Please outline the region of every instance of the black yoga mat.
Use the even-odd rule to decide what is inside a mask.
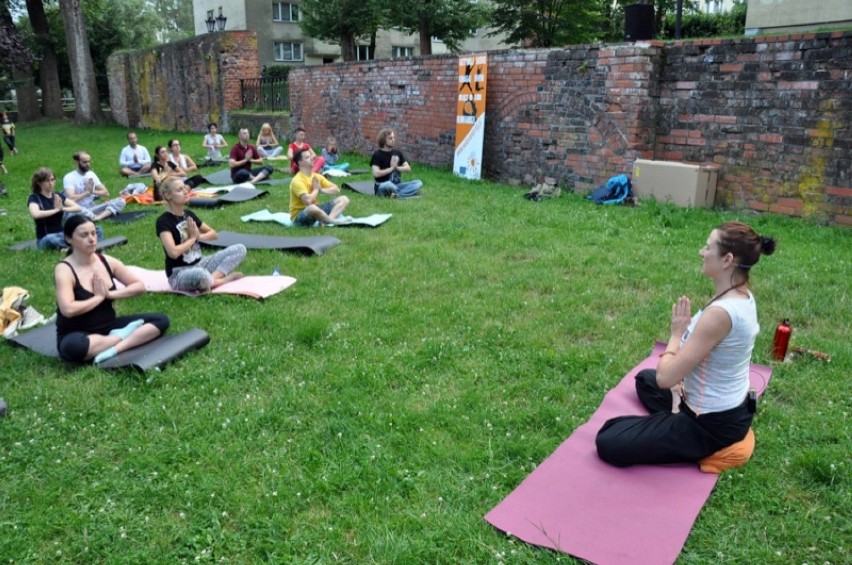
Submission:
[[[160,368],[169,362],[181,357],[190,351],[202,348],[210,342],[210,336],[203,330],[194,328],[184,332],[164,335],[148,343],[122,353],[98,365],[99,368],[106,369],[132,368],[142,372]],[[8,341],[46,356],[58,358],[56,339],[56,324],[49,324],[20,334]]]
[[[320,255],[341,243],[339,239],[328,236],[298,237],[286,237],[250,234],[225,231],[220,231],[216,240],[208,241],[201,241],[202,245],[217,247],[225,247],[240,243],[251,249],[274,249]]]
[[[259,197],[268,194],[268,191],[239,186],[221,196],[213,198],[191,198],[187,203],[193,207],[215,207],[223,204],[245,202]]]
[[[226,168],[212,173],[203,175],[209,184],[220,186],[225,186],[235,184],[233,180],[232,180],[230,168]],[[262,184],[269,185],[276,185],[287,184],[291,181],[291,177],[281,178],[274,178],[268,177],[267,179],[253,184],[258,185]]]
[[[108,248],[126,244],[128,239],[124,236],[113,236],[99,241],[97,248],[99,250],[103,250]],[[7,247],[7,249],[15,251],[28,250],[37,250],[37,240],[33,239]]]
[[[126,223],[138,220],[143,218],[146,216],[157,213],[160,210],[152,210],[136,210],[124,212],[107,217],[106,220],[117,223]]]

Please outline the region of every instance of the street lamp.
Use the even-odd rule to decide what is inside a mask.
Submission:
[[[207,32],[213,32],[216,24],[216,20],[213,15],[213,10],[208,10],[207,15],[207,19],[203,21],[205,21],[207,28]]]
[[[220,5],[219,9],[218,18],[217,16],[216,21],[218,25],[218,30],[222,32],[225,28],[227,17],[224,16],[222,12],[222,8]],[[211,13],[212,15],[212,10]]]

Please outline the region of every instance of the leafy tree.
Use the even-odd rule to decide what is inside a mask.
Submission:
[[[375,22],[381,19],[381,0],[301,0],[301,28],[306,35],[340,45],[343,58],[346,62],[356,60],[356,43],[359,38],[368,37],[375,26]]]
[[[734,6],[729,12],[721,13],[689,13],[684,15],[682,22],[681,38],[700,38],[737,35],[743,35],[745,28],[747,5],[745,0],[735,1]],[[663,29],[659,31],[659,36],[665,38],[675,37],[675,14],[668,14],[665,20]]]
[[[584,0],[492,0],[494,9],[491,21],[496,30],[491,35],[505,32],[509,43],[518,43],[532,47],[549,47],[570,44],[593,42],[601,37],[604,31],[603,2]]]
[[[491,10],[484,5],[468,0],[390,0],[386,5],[386,20],[390,26],[419,36],[420,55],[428,55],[432,53],[432,38],[437,38],[444,42],[450,50],[458,50],[464,40],[473,36],[477,28],[481,27],[486,23]],[[514,4],[514,0],[508,3]]]
[[[31,121],[39,119],[41,115],[37,102],[36,92],[31,73],[31,65],[34,60],[32,52],[27,48],[25,38],[15,27],[11,13],[12,5],[6,0],[0,0],[0,59],[7,68],[11,76],[13,88],[15,89],[18,102],[18,120],[23,121]]]
[[[668,14],[675,14],[678,0],[644,0],[640,1],[630,0],[616,0],[619,5],[622,9],[627,6],[633,4],[653,4],[654,8],[654,19],[655,29],[658,34],[664,29],[664,23]],[[700,12],[697,0],[683,0],[683,13],[686,14]]]
[[[163,42],[169,42],[192,37],[194,33],[193,14],[193,0],[149,0],[148,4],[152,5],[159,19],[156,30],[159,39]]]
[[[26,0],[26,6],[35,39],[37,44],[35,48],[41,55],[37,65],[40,85],[42,93],[42,111],[45,116],[53,118],[60,118],[64,117],[61,99],[61,89],[59,79],[58,60],[53,40],[50,34],[50,26],[45,12],[43,0]]]
[[[83,19],[94,69],[97,88],[103,98],[107,98],[109,90],[106,64],[108,57],[117,50],[145,48],[156,44],[156,36],[160,18],[146,0],[76,0],[82,9]],[[71,88],[72,80],[69,52],[64,29],[63,10],[52,0],[35,0],[43,2],[51,41],[56,50],[60,85],[64,88]],[[30,29],[34,22],[27,18],[22,18],[17,26],[22,29]]]

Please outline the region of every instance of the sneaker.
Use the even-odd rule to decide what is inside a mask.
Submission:
[[[4,184],[2,183],[0,183],[0,196],[7,197],[8,197],[8,193],[6,188]]]

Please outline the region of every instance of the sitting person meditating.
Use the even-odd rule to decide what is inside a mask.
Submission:
[[[151,171],[154,186],[155,200],[161,200],[159,193],[159,186],[164,178],[171,175],[179,176],[190,188],[194,188],[208,181],[202,176],[197,174],[188,178],[188,172],[191,171],[197,170],[197,167],[191,159],[180,153],[180,144],[178,140],[169,140],[169,147],[172,151],[163,146],[157,146],[154,151],[155,159]],[[190,165],[191,169],[188,171],[184,165]]]
[[[755,300],[748,287],[749,274],[762,254],[771,255],[775,248],[775,239],[760,236],[748,225],[738,222],[727,222],[713,230],[699,254],[703,258],[702,273],[714,282],[714,297],[692,317],[689,299],[681,296],[672,308],[670,337],[665,352],[661,354],[656,370],[643,370],[636,375],[636,388],[639,399],[650,412],[648,416],[623,416],[608,420],[596,435],[597,453],[604,461],[620,467],[638,464],[655,464],[697,462],[744,440],[749,432],[754,410],[748,404],[749,374],[752,350],[759,330]]]
[[[328,137],[325,145],[322,150],[322,156],[325,162],[325,164],[322,170],[324,172],[331,169],[333,170],[348,171],[350,163],[346,162],[338,163],[340,157],[338,149],[337,143],[334,137]]]
[[[202,256],[200,242],[217,239],[217,233],[190,210],[185,209],[189,190],[180,178],[171,176],[163,181],[160,188],[167,210],[157,219],[156,230],[165,252],[165,268],[170,286],[176,290],[205,292],[224,283],[241,278],[243,274],[233,270],[246,258],[247,250],[243,244],[232,245],[209,256]]]
[[[229,164],[231,171],[231,178],[234,183],[241,183],[245,182],[254,183],[264,180],[272,174],[273,168],[269,166],[263,165],[263,158],[254,146],[250,144],[250,134],[248,129],[242,128],[238,132],[239,142],[232,147],[229,157]],[[259,168],[251,169],[252,164],[261,165]]]
[[[63,179],[63,191],[66,197],[74,201],[83,209],[83,213],[92,220],[97,221],[113,215],[119,214],[124,208],[126,203],[122,198],[118,198],[109,200],[110,193],[91,168],[91,157],[88,153],[81,151],[73,154],[73,158],[77,165],[75,169],[65,175]],[[96,199],[104,199],[102,203],[96,203]]]
[[[341,214],[349,204],[349,199],[345,196],[338,196],[332,200],[322,204],[318,202],[320,194],[331,195],[339,195],[340,189],[320,174],[313,171],[314,158],[310,150],[304,149],[296,152],[294,158],[299,166],[299,170],[292,180],[290,186],[290,210],[291,220],[297,225],[311,228],[317,221],[322,224],[335,225],[351,223],[351,218],[342,218]]]
[[[228,144],[222,135],[218,131],[218,124],[214,122],[208,123],[208,133],[204,136],[202,145],[206,149],[207,153],[206,156],[208,161],[218,162],[225,160],[221,153],[221,149],[228,147]]]
[[[119,159],[121,174],[129,177],[148,173],[151,169],[152,161],[147,149],[143,146],[138,144],[137,134],[134,131],[127,134],[128,145],[122,149]]]
[[[51,169],[43,167],[36,170],[31,179],[31,189],[32,193],[27,200],[28,210],[35,223],[38,250],[57,249],[66,249],[68,245],[63,230],[63,220],[64,214],[80,214],[83,210],[72,200],[67,198],[64,194],[55,192],[56,177]],[[102,233],[99,227],[96,227],[98,239],[102,239]]]
[[[377,141],[379,149],[373,153],[370,164],[375,183],[374,188],[375,195],[390,197],[408,197],[418,195],[423,184],[420,180],[402,181],[402,172],[411,172],[411,166],[401,151],[396,148],[396,138],[393,130],[386,128],[379,132]]]
[[[260,155],[264,158],[273,158],[282,154],[284,149],[280,144],[273,132],[270,123],[263,123],[256,140],[256,147]]]
[[[94,222],[84,216],[74,215],[67,220],[64,227],[64,235],[70,248],[68,256],[56,266],[54,273],[57,301],[57,345],[60,358],[72,362],[94,361],[100,363],[120,353],[153,340],[166,331],[170,321],[164,314],[148,313],[117,317],[112,304],[115,300],[141,295],[147,291],[145,286],[119,259],[96,252],[97,240]],[[122,283],[123,287],[117,288],[115,281]]]
[[[296,152],[304,149],[309,151],[314,160],[313,167],[313,172],[318,172],[322,170],[325,164],[325,159],[322,157],[317,157],[317,155],[310,145],[306,140],[307,135],[306,130],[302,127],[295,128],[295,140],[289,144],[287,156],[290,161],[290,165],[291,173],[296,174],[299,170],[299,165],[294,161]]]

